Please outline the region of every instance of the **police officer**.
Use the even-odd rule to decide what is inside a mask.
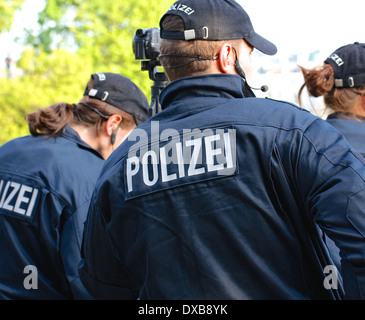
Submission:
[[[315,97],[323,96],[325,106],[331,110],[329,115],[326,121],[342,133],[355,150],[365,157],[365,145],[363,137],[365,136],[365,43],[354,42],[355,43],[342,46],[329,55],[322,66],[311,69],[306,69],[301,67],[305,82],[299,92],[299,101],[301,105],[301,97],[304,87],[307,87],[309,94]],[[325,237],[326,243],[337,266],[340,270],[340,258],[338,249],[331,239]]]
[[[92,299],[78,277],[78,268],[83,227],[92,191],[105,159],[121,144],[133,129],[147,119],[148,102],[146,98],[139,88],[127,78],[119,74],[107,73],[91,74],[83,97],[78,104],[58,103],[26,116],[31,135],[15,139],[3,145],[0,149],[0,227],[1,231],[0,254],[0,299]]]
[[[365,168],[360,156],[353,151],[342,135],[324,121],[290,103],[256,98],[245,80],[252,67],[250,55],[254,48],[270,55],[276,53],[276,46],[256,33],[246,12],[234,0],[185,0],[174,3],[160,21],[161,35],[160,60],[170,81],[160,95],[162,111],[137,128],[123,145],[107,160],[93,196],[85,230],[81,279],[96,298],[120,298],[130,288],[139,287],[139,299],[341,299],[343,292],[334,266],[317,228],[321,228],[341,248],[343,282],[347,298],[365,298],[365,210]]]
[[[304,76],[305,82],[299,92],[299,101],[301,104],[301,97],[304,87],[307,87],[309,94],[315,97],[323,96],[325,106],[332,111],[327,118],[328,122],[342,133],[354,148],[365,157],[365,144],[363,140],[365,133],[365,43],[355,43],[342,46],[334,51],[324,62],[323,67],[310,69],[301,68]]]

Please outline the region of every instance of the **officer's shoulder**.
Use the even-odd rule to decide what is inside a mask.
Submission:
[[[289,110],[296,112],[298,111],[303,112],[306,114],[312,115],[311,114],[307,109],[302,108],[294,103],[282,100],[275,99],[267,97],[265,98],[257,98],[256,100],[263,104],[264,105],[269,106],[286,109]]]

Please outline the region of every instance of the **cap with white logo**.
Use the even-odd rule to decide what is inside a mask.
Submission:
[[[223,40],[244,39],[255,48],[264,53],[270,55],[276,54],[277,50],[275,45],[255,32],[249,17],[245,10],[234,0],[182,0],[174,3],[160,20],[161,39],[188,40],[205,40],[214,41]],[[164,30],[161,24],[167,15],[177,15],[181,17],[184,22],[185,31],[176,31]]]
[[[334,71],[335,79],[335,87],[342,88],[348,88],[365,86],[365,43],[361,43],[355,42],[354,44],[350,44],[339,48],[328,57],[324,62],[331,65]]]
[[[89,89],[86,87],[84,95],[103,101],[109,104],[134,116],[137,126],[147,120],[148,116],[148,102],[146,97],[140,89],[128,78],[118,74],[110,73],[96,73],[91,75],[93,79],[93,88]]]

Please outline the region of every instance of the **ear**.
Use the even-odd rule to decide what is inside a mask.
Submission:
[[[231,44],[227,43],[223,44],[219,52],[218,65],[222,73],[230,73],[234,72],[234,65],[235,59],[233,49]]]
[[[106,121],[105,128],[106,134],[109,136],[111,136],[113,132],[114,131],[118,128],[122,120],[122,117],[119,115],[115,115],[117,114],[110,116],[108,120]]]

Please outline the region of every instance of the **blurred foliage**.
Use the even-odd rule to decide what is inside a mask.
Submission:
[[[61,49],[54,50],[50,53],[40,52],[36,54],[34,48],[28,48],[24,52],[21,58],[18,62],[18,67],[24,71],[24,75],[13,79],[0,78],[0,125],[1,129],[0,136],[0,144],[1,144],[15,137],[25,135],[29,133],[25,118],[26,114],[40,108],[48,106],[56,102],[78,102],[89,78],[91,73],[90,63],[88,58],[78,56],[76,53],[71,53]]]
[[[136,61],[134,55],[132,47],[132,40],[136,30],[140,28],[158,27],[160,18],[174,1],[168,0],[147,0],[143,1],[123,0],[106,1],[102,0],[47,0],[45,6],[38,19],[39,29],[36,34],[31,30],[25,30],[26,39],[24,45],[25,49],[20,59],[17,63],[17,67],[22,70],[22,75],[8,79],[0,79],[0,125],[2,129],[0,133],[0,145],[12,138],[28,134],[27,125],[24,119],[26,114],[39,108],[46,107],[57,102],[68,102],[73,103],[80,100],[87,82],[92,73],[101,72],[110,72],[119,73],[129,78],[139,86],[149,100],[152,83],[146,71],[141,71],[140,61]]]
[[[0,32],[2,31],[9,30],[13,23],[14,15],[15,11],[20,8],[23,3],[26,0],[2,0],[0,3]]]

